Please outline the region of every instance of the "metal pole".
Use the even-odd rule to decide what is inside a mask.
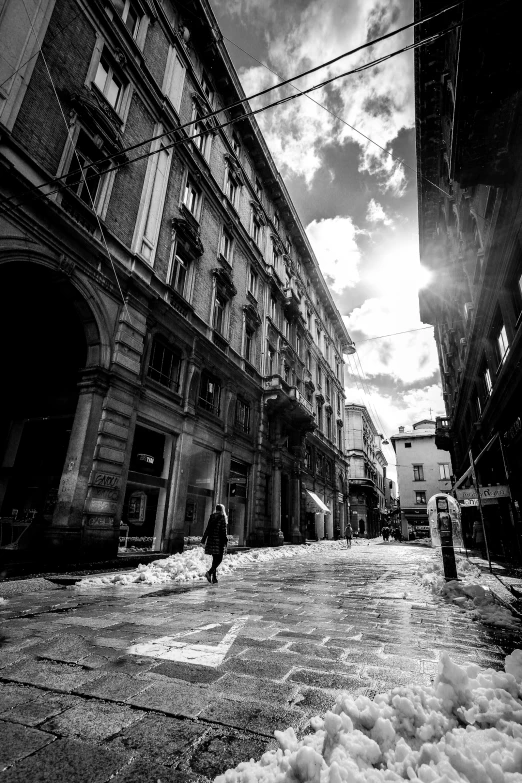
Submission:
[[[490,554],[489,547],[487,539],[485,522],[483,513],[481,497],[480,496],[480,490],[476,476],[475,467],[475,462],[472,454],[472,450],[470,447],[469,452],[469,456],[471,464],[471,473],[477,494],[479,511],[483,530],[484,539],[486,546],[487,555],[489,564],[489,569],[492,574],[492,567]]]

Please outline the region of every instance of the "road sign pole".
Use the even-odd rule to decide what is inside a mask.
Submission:
[[[480,492],[480,488],[477,480],[475,468],[475,462],[472,453],[471,447],[469,450],[469,455],[471,466],[471,473],[473,481],[477,494],[479,511],[483,532],[490,572],[492,573],[492,567],[490,554],[486,531],[485,521],[484,519],[482,503]]]

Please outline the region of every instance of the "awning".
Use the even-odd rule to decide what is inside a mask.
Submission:
[[[314,513],[324,513],[329,514],[330,510],[318,496],[313,492],[309,490],[306,490],[308,495],[310,496],[311,500],[316,509]],[[312,504],[309,500],[307,506]]]

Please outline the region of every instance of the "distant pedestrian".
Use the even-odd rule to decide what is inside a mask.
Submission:
[[[482,559],[485,559],[487,555],[485,544],[485,539],[483,526],[481,521],[477,519],[473,525],[473,531],[472,535],[473,541],[478,549],[480,549]]]
[[[201,543],[205,545],[205,554],[212,555],[212,566],[205,574],[208,581],[217,585],[217,568],[221,563],[226,552],[227,540],[227,516],[225,511],[225,507],[221,504],[217,504],[215,511],[210,515]]]
[[[383,539],[384,542],[388,542],[390,535],[390,530],[388,526],[384,526],[381,531]]]
[[[347,523],[345,530],[345,536],[347,544],[347,548],[351,548],[352,545],[353,531],[350,523]]]

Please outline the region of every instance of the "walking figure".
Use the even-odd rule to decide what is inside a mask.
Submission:
[[[202,545],[205,544],[205,554],[212,555],[212,566],[205,574],[208,581],[217,585],[217,568],[221,563],[226,552],[227,540],[227,516],[225,511],[225,507],[221,504],[216,504],[216,510],[210,516],[205,531],[201,540]]]
[[[348,522],[345,529],[345,535],[347,544],[347,548],[351,548],[352,544],[353,531],[350,523]]]

